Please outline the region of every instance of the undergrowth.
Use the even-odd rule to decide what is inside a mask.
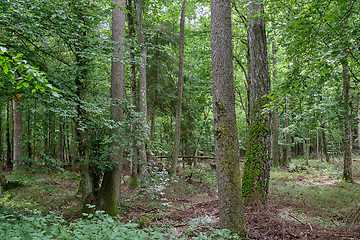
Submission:
[[[309,161],[309,165],[305,166],[303,161],[297,160],[290,164],[289,171],[278,169],[272,169],[270,186],[272,194],[285,203],[290,204],[293,208],[292,214],[302,219],[310,220],[325,226],[331,226],[343,224],[342,220],[344,220],[352,211],[358,207],[360,196],[360,185],[348,183],[341,180],[342,169],[336,165],[315,160]],[[303,166],[302,170],[299,166]]]

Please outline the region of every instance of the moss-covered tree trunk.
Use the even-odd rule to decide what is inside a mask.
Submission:
[[[219,224],[220,228],[225,228],[237,233],[242,237],[245,237],[246,231],[242,201],[241,188],[241,181],[238,134],[236,123],[235,104],[235,94],[233,78],[232,36],[231,15],[231,0],[211,0],[211,32],[212,66],[213,96],[214,130],[214,134],[216,162],[216,168],[218,184],[219,202]]]
[[[344,143],[344,163],[343,178],[344,180],[349,182],[353,182],[352,165],[352,128],[350,100],[351,95],[350,90],[351,85],[349,71],[348,61],[346,57],[343,60],[342,64],[343,68],[343,94],[345,110],[344,113],[344,138],[345,136]]]
[[[172,164],[170,172],[174,176],[176,173],[180,146],[181,126],[181,114],[182,110],[183,90],[184,68],[184,55],[185,33],[185,18],[187,2],[186,0],[183,0],[182,5],[181,17],[180,22],[180,30],[179,53],[179,70],[178,75],[177,106],[175,124],[175,133],[174,148],[172,158]]]
[[[115,7],[112,14],[112,39],[115,48],[113,52],[114,56],[111,67],[111,94],[112,102],[110,110],[110,119],[117,123],[124,119],[124,113],[118,101],[125,99],[125,65],[123,61],[124,57],[125,49],[124,41],[125,37],[125,29],[126,15],[124,10],[126,7],[126,0],[114,0]],[[105,210],[107,214],[112,215],[118,214],[118,204],[120,204],[121,196],[121,182],[124,158],[123,160],[124,149],[119,143],[119,141],[113,140],[109,145],[111,152],[110,156],[108,157],[108,161],[113,164],[113,167],[105,171],[97,201],[97,208]],[[110,129],[110,137],[116,139],[120,139],[120,132],[116,129]]]
[[[249,114],[250,122],[248,138],[248,142],[247,157],[245,162],[243,178],[243,186],[242,190],[245,203],[254,205],[266,203],[268,193],[270,173],[270,153],[271,145],[270,114],[268,110],[264,109],[264,105],[269,103],[267,96],[270,92],[270,79],[268,65],[268,61],[265,25],[263,6],[259,0],[248,0],[248,9],[249,23],[248,27],[249,61],[249,77],[248,81],[249,91]]]

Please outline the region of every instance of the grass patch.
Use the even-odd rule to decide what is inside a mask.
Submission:
[[[306,166],[306,170],[292,171],[298,166],[304,166],[302,161],[297,160],[292,162],[288,171],[279,169],[273,169],[272,173],[272,177],[270,185],[272,194],[285,203],[289,204],[293,210],[292,214],[302,219],[309,219],[323,225],[332,226],[342,224],[344,220],[351,211],[357,208],[360,197],[360,185],[347,183],[341,180],[341,169],[336,165],[313,160]]]

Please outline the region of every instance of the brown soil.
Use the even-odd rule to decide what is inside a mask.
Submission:
[[[212,228],[218,228],[218,205],[217,194],[209,187],[206,184],[192,181],[191,183],[194,188],[192,191],[192,197],[177,192],[169,191],[173,186],[168,187],[164,196],[172,207],[166,209],[162,209],[157,207],[144,207],[142,203],[155,201],[149,198],[143,197],[126,210],[123,221],[131,220],[136,222],[140,219],[147,219],[144,224],[146,225],[165,225],[170,226],[180,234],[179,237],[185,237],[190,239],[201,231],[203,232],[208,231]],[[268,202],[267,209],[261,210],[257,210],[252,207],[246,207],[245,214],[248,237],[250,239],[310,239],[343,240],[360,239],[360,228],[359,224],[351,226],[347,225],[342,227],[332,228],[327,228],[299,219],[295,216],[291,215],[291,209],[299,207],[287,202],[285,202],[273,195]],[[194,230],[189,232],[192,222],[202,218],[212,219],[211,223],[204,224]],[[333,184],[326,181],[324,183]]]

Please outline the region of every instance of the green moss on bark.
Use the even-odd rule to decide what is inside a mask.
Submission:
[[[249,130],[248,147],[247,156],[244,168],[242,192],[245,204],[247,205],[252,204],[252,205],[265,204],[267,199],[269,181],[270,161],[270,130],[269,117],[267,113],[262,114],[260,109],[259,113],[255,111],[252,117],[252,122]],[[259,101],[258,106],[263,105],[263,101]]]
[[[113,168],[112,170],[105,172],[103,180],[101,189],[98,195],[97,203],[96,208],[102,210],[104,210],[107,214],[111,216],[115,216],[119,214],[119,211],[117,203],[115,188],[114,179],[113,173],[114,174]]]

